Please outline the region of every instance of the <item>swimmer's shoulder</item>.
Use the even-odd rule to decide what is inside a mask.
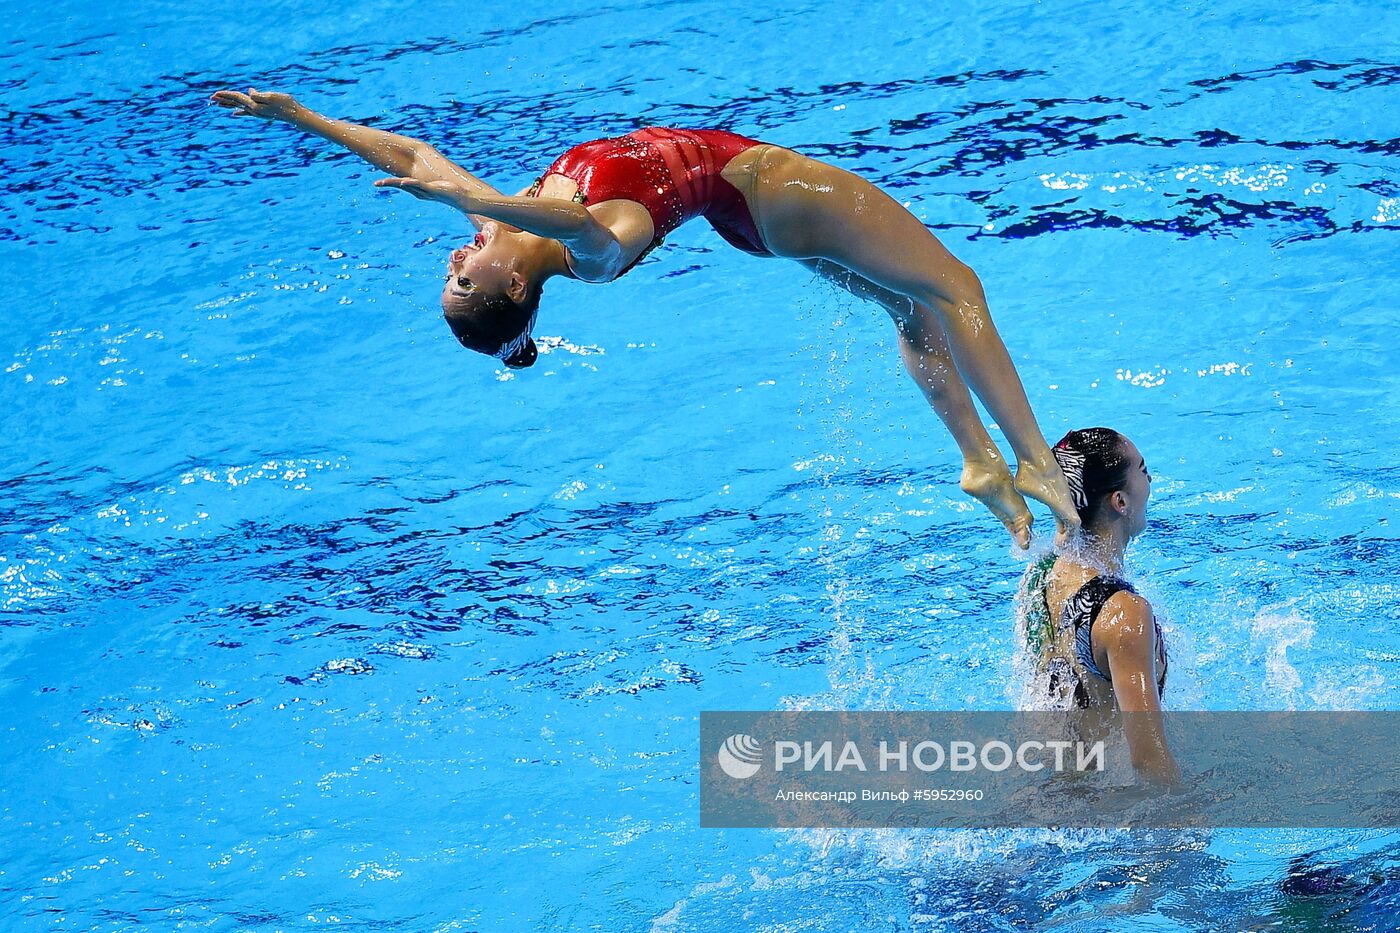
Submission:
[[[1046,580],[1046,603],[1058,619],[1065,603],[1087,583],[1101,573],[1096,568],[1079,562],[1066,555],[1059,555],[1050,568]]]
[[[1091,639],[1097,655],[1102,652],[1106,659],[1113,653],[1125,652],[1142,657],[1150,657],[1149,651],[1156,636],[1152,608],[1148,600],[1131,590],[1120,590],[1106,600],[1093,624]]]

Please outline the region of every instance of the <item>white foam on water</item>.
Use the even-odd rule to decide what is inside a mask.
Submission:
[[[1308,646],[1316,629],[1313,621],[1302,616],[1296,610],[1280,611],[1265,610],[1252,620],[1251,629],[1254,643],[1264,645],[1266,652],[1264,662],[1265,676],[1264,689],[1279,698],[1288,710],[1298,709],[1297,700],[1302,691],[1303,679],[1288,657],[1289,648]]]

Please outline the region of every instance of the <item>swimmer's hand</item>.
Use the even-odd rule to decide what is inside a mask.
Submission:
[[[246,93],[230,90],[219,90],[210,97],[210,102],[230,110],[233,116],[241,116],[250,115],[273,121],[292,122],[304,109],[291,95],[277,92],[267,92],[249,88]]]
[[[375,187],[402,190],[422,200],[439,202],[469,212],[475,210],[475,203],[469,192],[456,182],[448,179],[432,179],[412,177],[383,178],[374,182]]]

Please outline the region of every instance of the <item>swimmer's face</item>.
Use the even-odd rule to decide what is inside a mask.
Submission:
[[[449,256],[448,273],[443,292],[444,305],[452,298],[461,298],[473,292],[480,292],[489,295],[503,295],[517,302],[523,300],[526,290],[525,278],[518,273],[512,235],[495,223],[487,223],[472,241],[453,251]]]
[[[1150,494],[1152,478],[1142,455],[1133,443],[1125,438],[1123,442],[1123,453],[1129,464],[1129,473],[1123,490],[1127,507],[1127,531],[1130,538],[1139,535],[1146,527],[1146,509]]]

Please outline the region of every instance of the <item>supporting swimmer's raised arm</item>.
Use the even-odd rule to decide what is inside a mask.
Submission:
[[[1181,781],[1180,771],[1167,745],[1155,670],[1155,660],[1158,649],[1151,608],[1147,601],[1133,593],[1119,592],[1106,601],[1094,628],[1095,639],[1106,652],[1117,707],[1124,714],[1126,735],[1134,768],[1140,775],[1156,783],[1171,784]]]
[[[250,115],[291,125],[342,146],[384,172],[425,182],[449,181],[458,189],[482,196],[501,196],[498,190],[477,178],[421,140],[327,117],[302,105],[288,94],[250,89],[246,93],[221,89],[210,97],[213,103],[231,110],[234,116]],[[472,220],[480,227],[477,217]]]

